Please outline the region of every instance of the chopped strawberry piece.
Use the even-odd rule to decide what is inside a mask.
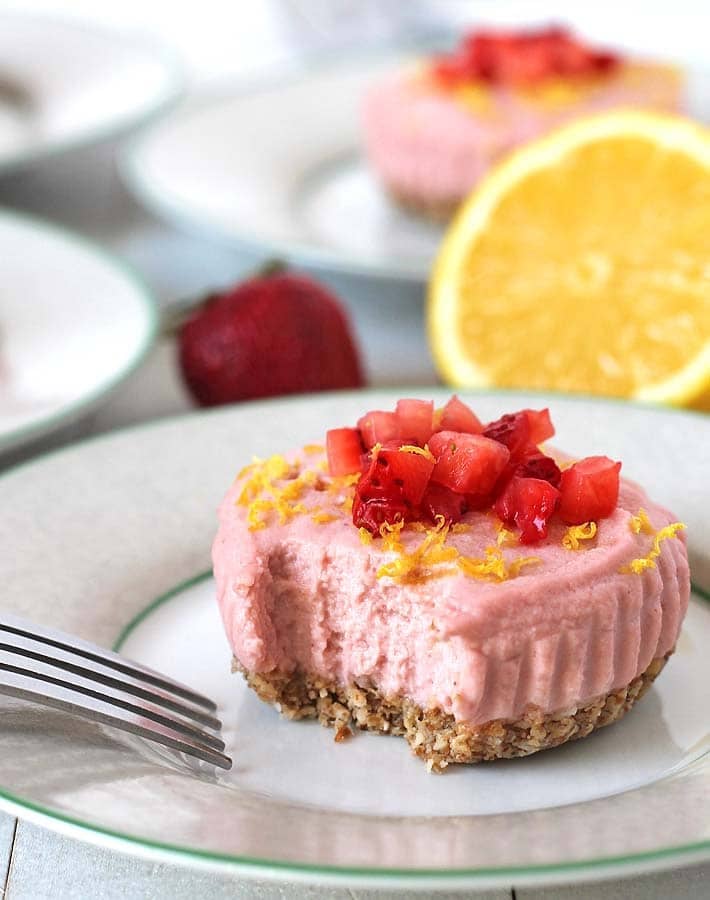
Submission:
[[[549,519],[557,508],[560,498],[560,492],[548,482],[540,479],[514,476],[508,483],[497,499],[494,507],[497,514],[504,523],[517,525],[521,529],[520,542],[526,544],[534,543],[547,537]]]
[[[458,522],[467,510],[467,505],[465,496],[439,484],[429,483],[421,502],[421,513],[435,523],[437,518],[442,516],[447,524]]]
[[[363,450],[359,431],[354,428],[339,428],[326,431],[326,448],[329,472],[333,476],[339,476],[351,474],[361,471]]]
[[[496,84],[530,86],[555,77],[566,78],[605,72],[619,64],[619,56],[607,51],[594,50],[579,41],[565,29],[550,27],[541,29],[498,31],[481,31],[465,36],[459,47],[447,56],[437,56],[432,67],[432,74],[444,88],[452,88],[473,80],[482,80]]]
[[[430,456],[399,449],[401,442],[389,442],[381,448],[372,461],[368,474],[373,484],[380,484],[388,496],[402,498],[414,506],[419,504],[423,496],[435,465],[434,461]]]
[[[408,521],[417,517],[412,515],[412,511],[403,501],[399,501],[383,496],[372,496],[364,497],[356,492],[353,503],[353,522],[356,527],[364,527],[374,535],[378,534],[381,525],[385,523],[393,524],[399,521]]]
[[[540,453],[535,447],[535,452],[527,455],[523,461],[517,464],[515,468],[515,476],[533,478],[546,481],[555,487],[559,487],[562,474],[556,462],[552,458]]]
[[[522,454],[526,446],[530,443],[531,435],[530,423],[525,411],[507,414],[487,425],[483,431],[483,435],[502,444],[507,447],[513,460],[517,460]]]
[[[537,445],[550,438],[555,434],[555,429],[551,421],[548,407],[541,410],[524,409],[523,412],[527,418],[530,430],[530,440],[533,444]]]
[[[365,448],[369,449],[377,443],[383,444],[391,440],[400,438],[400,424],[397,415],[393,412],[373,410],[367,413],[357,421],[357,425]]]
[[[581,460],[562,472],[560,487],[561,496],[560,505],[560,515],[567,524],[579,524],[609,516],[616,507],[618,499],[620,462],[615,462],[605,456],[591,456]]]
[[[460,493],[481,495],[490,493],[507,464],[510,454],[503,444],[483,436],[446,431],[433,434],[429,444],[431,450],[437,461],[430,480]]]
[[[480,434],[483,430],[483,425],[467,404],[463,403],[455,394],[442,409],[439,420],[435,431],[450,431],[474,434]]]
[[[423,447],[429,439],[433,430],[434,405],[432,401],[425,401],[414,399],[400,399],[396,405],[396,415],[399,421],[401,438],[406,442],[410,442]]]

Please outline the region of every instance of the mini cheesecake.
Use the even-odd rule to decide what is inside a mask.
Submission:
[[[648,61],[622,59],[619,55],[587,47],[565,31],[553,28],[536,31],[502,32],[480,32],[466,36],[454,53],[427,60],[412,68],[386,76],[368,91],[363,106],[364,142],[370,165],[387,192],[403,206],[437,219],[447,219],[493,163],[517,147],[575,118],[615,108],[638,108],[669,112],[681,110],[682,76],[677,68]]]
[[[682,525],[634,483],[618,478],[618,464],[603,457],[561,461],[541,451],[532,439],[550,430],[545,412],[523,411],[483,427],[474,416],[453,421],[477,431],[440,430],[443,416],[422,401],[405,401],[400,437],[392,437],[398,414],[373,412],[352,429],[330,431],[326,448],[310,445],[295,453],[255,461],[241,473],[221,503],[213,559],[221,615],[237,669],[259,696],[291,719],[313,717],[336,728],[337,740],[357,729],[404,736],[415,754],[437,772],[451,764],[523,756],[581,737],[620,718],[643,694],[673,652],[689,599],[689,572]],[[416,428],[406,412],[414,402],[430,415],[429,436]],[[468,408],[455,399],[454,413]]]

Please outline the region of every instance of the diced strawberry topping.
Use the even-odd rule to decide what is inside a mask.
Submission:
[[[369,449],[377,443],[382,443],[401,438],[400,421],[396,413],[384,411],[375,410],[367,413],[358,420],[357,425],[365,448]]]
[[[511,414],[507,414],[488,424],[483,431],[484,436],[500,443],[508,448],[512,460],[516,460],[521,457],[531,438],[530,420],[524,411]]]
[[[433,430],[434,405],[432,401],[425,401],[414,399],[402,399],[396,403],[396,415],[399,421],[400,433],[403,440],[423,447],[429,439]]]
[[[447,524],[458,522],[468,512],[493,508],[503,522],[519,527],[521,543],[532,544],[547,537],[550,518],[559,510],[560,519],[569,524],[579,524],[611,515],[618,501],[620,463],[603,456],[585,458],[562,472],[554,459],[542,452],[538,445],[555,434],[548,409],[526,409],[502,416],[484,427],[472,410],[454,395],[435,416],[432,402],[406,398],[398,401],[395,412],[374,410],[362,417],[355,428],[330,429],[325,438],[329,469],[332,476],[362,473],[354,489],[353,523],[377,535],[382,524],[423,520],[435,523],[442,517]]]
[[[361,466],[363,449],[358,428],[339,428],[329,430],[326,434],[326,449],[329,471],[332,476],[340,476],[355,473],[361,471]]]
[[[575,77],[605,73],[614,68],[620,61],[617,55],[607,51],[598,51],[586,46],[565,29],[550,27],[548,28],[511,31],[481,31],[465,36],[460,45],[450,54],[436,58],[431,65],[432,75],[442,87],[451,88],[476,80],[494,84],[525,87],[537,84],[552,77]]]
[[[374,535],[378,534],[382,524],[386,523],[393,524],[399,521],[408,521],[413,519],[412,511],[403,501],[381,495],[374,495],[362,496],[357,490],[353,502],[353,522],[356,527],[364,527]]]
[[[540,479],[514,476],[508,483],[495,502],[495,510],[500,519],[507,524],[515,524],[521,529],[520,542],[526,544],[533,543],[543,539],[547,536],[549,520],[557,508],[561,493],[548,482]]]
[[[503,444],[483,436],[445,431],[431,435],[430,448],[437,461],[431,476],[432,481],[445,486],[456,492],[483,495],[490,493],[507,464],[510,454]]]
[[[562,474],[556,462],[552,458],[541,453],[534,447],[534,452],[526,456],[524,460],[516,465],[515,470],[515,475],[543,480],[548,482],[555,487],[559,487]]]
[[[551,421],[550,413],[548,407],[541,410],[524,409],[523,412],[527,418],[530,431],[530,440],[533,444],[537,445],[550,438],[555,434],[555,429]]]
[[[473,434],[480,434],[483,430],[483,425],[473,411],[454,394],[440,412],[440,416],[435,430],[461,432]]]
[[[368,474],[371,479],[378,482],[390,495],[400,496],[414,506],[420,503],[430,479],[435,463],[429,456],[400,449],[400,442],[388,442],[374,456]]]
[[[579,524],[609,516],[615,508],[618,500],[620,462],[615,462],[605,456],[591,456],[581,460],[562,472],[560,487],[561,496],[560,505],[560,516],[567,524]]]
[[[442,485],[430,482],[421,501],[421,513],[434,523],[442,516],[447,524],[458,522],[467,509],[466,499],[464,495],[457,493]]]

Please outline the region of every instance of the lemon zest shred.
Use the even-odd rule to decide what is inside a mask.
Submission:
[[[646,534],[655,534],[655,530],[644,508],[639,508],[638,515],[629,517],[629,525],[630,529],[633,533],[638,534],[642,532]]]
[[[304,453],[311,455],[322,453],[325,451],[325,446],[318,444],[307,444],[302,448]]]
[[[255,498],[265,489],[269,488],[272,482],[285,477],[292,467],[282,455],[276,454],[264,460],[257,457],[253,459],[251,466],[246,467],[246,471],[250,476],[242,486],[242,490],[237,500],[237,505],[246,505]]]
[[[354,499],[352,496],[349,496],[344,499],[341,505],[342,510],[347,513],[351,513],[353,505]]]
[[[518,545],[518,540],[516,534],[505,527],[501,521],[496,526],[497,534],[496,543],[498,547],[506,547]]]
[[[352,473],[347,475],[333,477],[328,487],[328,493],[337,493],[357,483],[361,477],[360,473]]]
[[[329,522],[334,521],[338,518],[334,514],[323,511],[319,511],[312,514],[311,518],[315,523],[320,524],[328,523]]]
[[[399,546],[397,558],[382,565],[377,571],[377,578],[388,577],[404,583],[422,583],[430,578],[441,577],[441,572],[431,571],[431,567],[439,563],[453,560],[459,555],[455,547],[443,547],[448,531],[443,515],[438,517],[434,528],[429,528],[421,543],[410,552],[406,551],[399,540],[400,527],[397,534]],[[383,526],[380,530],[384,537],[389,531]]]
[[[400,519],[392,523],[384,522],[380,527],[379,532],[382,539],[383,550],[401,553],[404,553],[404,547],[401,541],[401,532],[405,523]]]
[[[242,471],[244,480],[235,505],[247,506],[247,524],[250,531],[259,530],[267,526],[269,517],[273,512],[277,517],[279,524],[284,524],[297,515],[315,511],[306,508],[300,501],[305,489],[313,486],[318,476],[316,471],[308,469],[295,476],[299,462],[289,462],[281,455],[277,454],[266,459],[254,458],[253,462]]]
[[[496,546],[486,548],[485,557],[481,559],[462,556],[456,547],[446,545],[446,539],[451,530],[443,516],[438,516],[434,527],[424,527],[425,537],[412,551],[406,551],[398,538],[402,529],[399,522],[392,526],[381,526],[383,541],[388,540],[388,545],[382,548],[397,552],[398,556],[379,567],[377,577],[388,577],[403,583],[422,583],[430,579],[463,573],[467,576],[487,580],[501,581],[517,576],[523,567],[541,562],[538,557],[522,557],[509,561],[505,559],[500,548]],[[394,537],[395,533],[401,549],[397,548]]]
[[[516,577],[524,566],[540,563],[540,557],[519,557],[507,563],[499,546],[488,546],[485,551],[485,558],[462,557],[457,558],[458,567],[467,575],[478,579],[501,581],[507,580],[512,577]]]
[[[425,458],[431,462],[435,462],[435,458],[426,444],[423,448],[416,445],[403,445],[399,448],[399,452],[409,453],[423,456]]]
[[[371,545],[373,540],[373,536],[369,530],[361,526],[358,530],[361,543],[365,545]]]
[[[467,533],[472,529],[472,525],[465,523],[460,522],[454,523],[450,526],[450,533],[454,534],[463,533]]]
[[[675,522],[667,525],[660,529],[655,533],[651,549],[645,557],[633,559],[626,565],[622,566],[619,571],[624,574],[635,574],[640,575],[646,570],[656,567],[655,559],[661,554],[660,546],[661,542],[668,539],[677,537],[677,533],[687,527],[683,522]]]
[[[593,539],[597,532],[597,524],[593,521],[589,521],[582,524],[570,526],[566,532],[562,539],[562,546],[569,551],[577,551],[582,548],[580,542]]]
[[[529,557],[517,557],[508,564],[508,577],[517,577],[521,569],[529,565],[541,564],[543,559],[533,556]]]

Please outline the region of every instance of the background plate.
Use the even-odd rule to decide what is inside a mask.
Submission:
[[[108,30],[71,21],[56,20],[45,16],[2,13],[0,17],[0,175],[15,170],[42,158],[106,138],[116,136],[152,116],[175,100],[180,93],[182,78],[177,62],[164,48]]]
[[[354,420],[365,408],[393,406],[395,393],[360,393],[250,404],[161,423],[97,439],[23,466],[0,479],[0,577],[7,609],[112,645],[136,616],[144,613],[127,638],[131,652],[195,684],[209,684],[221,703],[236,770],[224,780],[199,779],[186,772],[184,762],[92,725],[68,723],[64,716],[3,701],[3,753],[0,757],[0,795],[7,806],[50,825],[144,855],[169,856],[200,866],[231,866],[260,877],[429,889],[595,877],[710,858],[708,710],[699,693],[710,676],[710,663],[705,648],[710,632],[710,608],[695,598],[674,659],[639,710],[605,734],[527,761],[468,769],[436,778],[409,759],[405,743],[363,735],[342,747],[333,745],[331,733],[314,726],[282,723],[226,674],[229,652],[221,639],[208,580],[190,585],[145,614],[153,599],[208,568],[216,505],[239,467],[250,459],[321,437],[323,429]],[[708,577],[709,482],[707,470],[710,418],[601,401],[502,393],[470,397],[483,419],[522,406],[549,404],[558,427],[559,445],[572,453],[601,452],[624,459],[625,474],[641,481],[688,523],[694,578]],[[496,780],[520,777],[524,767],[530,780],[526,797],[496,797]],[[390,787],[386,797],[375,796],[383,775],[362,776],[380,766]],[[290,752],[300,744],[305,750],[290,776]],[[295,782],[306,772],[315,784],[311,792]]]
[[[361,100],[368,87],[385,73],[411,62],[414,56],[390,51],[324,65],[305,73],[286,73],[264,85],[239,91],[182,109],[141,138],[123,159],[123,171],[129,185],[146,204],[167,219],[192,229],[207,229],[224,240],[281,255],[309,265],[350,272],[419,281],[426,279],[444,229],[402,212],[388,200],[375,181],[361,153]],[[705,120],[710,114],[710,78],[703,72],[687,71],[686,108],[691,115]]]
[[[75,420],[95,405],[137,365],[150,345],[155,330],[156,316],[151,296],[135,276],[96,245],[43,221],[0,209],[0,257],[2,261],[2,279],[0,283],[0,453]]]

